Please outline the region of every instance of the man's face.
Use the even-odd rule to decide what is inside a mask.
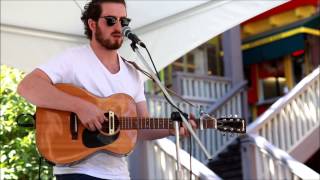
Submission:
[[[113,16],[117,18],[117,22],[112,26],[108,26],[106,20],[107,19],[101,18],[98,19],[96,28],[95,37],[96,41],[102,46],[109,50],[115,50],[120,48],[122,44],[123,40],[123,37],[121,33],[122,29],[121,23],[120,22],[120,18],[126,17],[126,10],[124,5],[120,3],[102,3],[101,6],[102,11],[100,17],[109,16]]]

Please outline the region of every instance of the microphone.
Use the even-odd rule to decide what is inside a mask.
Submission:
[[[122,35],[128,38],[129,39],[133,42],[139,45],[144,48],[146,48],[146,45],[132,32],[130,27],[126,26],[125,25],[122,29]]]

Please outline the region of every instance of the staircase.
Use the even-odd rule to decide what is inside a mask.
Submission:
[[[173,97],[181,109],[186,112],[198,115],[200,105],[205,111],[209,110],[212,104],[217,104],[216,113],[220,115],[237,114],[241,116],[243,111],[242,107],[243,98],[246,94],[244,90],[246,83],[241,83],[231,88],[231,80],[221,77],[209,77],[191,76],[185,73],[177,73],[174,78],[174,87],[182,96],[190,101],[194,106],[180,100],[179,98]],[[130,157],[129,164],[132,178],[137,179],[145,178],[150,179],[155,179],[155,174],[158,179],[175,179],[176,177],[174,173],[176,168],[176,163],[174,138],[170,139],[166,138],[154,141],[146,141],[138,143],[134,153]],[[182,149],[180,154],[182,163],[183,175],[177,179],[219,179],[221,178],[204,165],[207,160],[200,148],[194,142],[186,138],[181,140],[181,145]],[[212,130],[197,131],[197,135],[211,154],[217,152],[231,138],[228,136],[223,136],[222,133]],[[152,93],[146,93],[147,103],[150,115],[154,117],[169,117],[173,109],[162,96],[156,95]],[[190,166],[190,157],[188,151],[191,144],[192,148],[192,166]],[[139,168],[134,165],[137,162],[143,162]],[[180,91],[184,88],[191,89],[188,91]],[[145,157],[140,155],[145,153]],[[221,101],[226,102],[228,103],[221,103]],[[192,172],[190,177],[190,171]]]
[[[273,104],[267,111],[247,128],[247,132],[251,134],[255,134],[263,137],[267,139],[267,141],[279,148],[291,154],[293,152],[300,148],[302,144],[310,138],[314,138],[313,132],[318,131],[320,126],[320,74],[319,76],[320,67],[318,67],[310,74],[302,80],[286,95]],[[313,143],[318,145],[314,150],[320,149],[319,139]]]
[[[270,143],[264,138],[257,135],[250,134],[241,140],[241,146],[243,170],[243,179],[276,179],[274,180],[283,179],[289,179],[298,180],[302,179],[311,180],[320,180],[320,174],[311,169],[304,164],[296,160],[286,152],[276,147]]]
[[[181,145],[182,149],[180,154],[182,169],[184,173],[178,178],[175,176],[176,164],[175,146],[173,142],[175,138],[169,139],[166,138],[154,141],[146,141],[138,143],[134,153],[130,157],[129,164],[132,164],[130,172],[133,179],[204,179],[221,179],[219,177],[202,163],[206,161],[204,154],[194,142],[187,139],[181,139]],[[208,77],[196,76],[185,73],[176,73],[173,78],[174,89],[184,98],[189,100],[192,104],[181,101],[181,99],[174,97],[173,98],[178,105],[183,111],[197,115],[199,114],[199,108],[200,106],[205,110],[209,109],[213,103],[218,104],[221,98],[225,96],[233,96],[227,106],[221,106],[220,113],[224,114],[228,114],[241,111],[241,106],[240,101],[242,96],[245,94],[244,91],[238,91],[239,87],[238,86],[231,89],[231,82],[229,79],[221,77]],[[163,96],[156,95],[153,91],[146,86],[145,89],[147,90],[146,95],[149,112],[152,117],[170,117],[171,113],[173,110]],[[221,147],[229,137],[222,136],[222,134],[214,130],[207,130],[204,132],[197,132],[198,137],[205,143],[206,148],[211,147],[209,151],[214,152]],[[192,157],[192,165],[190,168],[190,157],[188,151],[191,144],[194,148],[192,149],[194,157]],[[136,162],[143,162],[140,168],[135,166]],[[183,91],[183,89],[190,89],[187,91]],[[236,94],[231,94],[228,92],[233,92]],[[244,87],[243,83],[240,88]],[[145,156],[141,156],[141,154],[145,154]],[[190,171],[192,172],[190,176]]]
[[[246,102],[246,82],[244,81],[237,84],[231,88],[230,82],[227,78],[219,77],[210,77],[192,76],[186,73],[176,73],[175,78],[175,90],[181,94],[183,98],[187,99],[195,105],[193,106],[175,97],[174,98],[178,105],[184,112],[193,113],[198,119],[200,107],[204,108],[202,109],[215,117],[220,117],[226,115],[237,115],[243,117],[247,116],[244,102]],[[226,147],[227,144],[232,142],[233,138],[229,135],[225,136],[216,130],[212,129],[206,129],[204,130],[195,132],[212,157],[217,154]],[[171,112],[174,110],[168,102],[162,96],[146,94],[149,113],[154,117],[170,117]],[[203,163],[207,163],[207,158],[199,146],[188,138],[181,139],[181,148],[190,153],[197,159]],[[206,95],[200,95],[199,85],[202,85],[202,92],[207,92]],[[191,89],[190,91],[182,91],[183,87]],[[212,99],[212,101],[204,100],[205,98]],[[170,140],[175,141],[174,137]],[[189,150],[191,145],[191,153]],[[219,93],[213,93],[217,91]]]
[[[213,170],[208,174],[212,174],[217,178],[221,177],[224,179],[250,179],[260,177],[260,176],[268,179],[275,179],[285,177],[291,179],[304,179],[309,175],[315,178],[318,174],[295,159],[297,154],[301,154],[301,148],[305,147],[305,142],[311,142],[312,147],[307,154],[310,158],[311,153],[320,148],[319,142],[316,136],[320,126],[320,101],[319,86],[320,82],[319,67],[306,77],[298,84],[286,95],[273,104],[267,111],[254,122],[248,126],[247,130],[248,136],[242,137],[223,136],[222,134],[214,130],[208,130],[196,132],[213,158],[208,165]],[[205,110],[211,114],[218,116],[229,114],[238,114],[241,116],[246,117],[243,101],[246,103],[245,82],[242,82],[232,88],[212,106],[209,105],[205,102],[198,102],[199,104],[203,103]],[[152,116],[163,117],[169,117],[172,109],[162,98],[157,97],[152,101],[148,101],[149,108],[153,109]],[[206,158],[195,142],[184,139],[181,143],[181,147],[187,152],[192,144],[191,154],[201,163],[206,163]],[[154,152],[149,155],[150,159],[160,156],[171,157],[170,167],[174,168],[174,157],[169,155],[169,151],[174,151],[174,148],[164,148],[159,151],[159,147],[156,153]],[[189,104],[180,101],[179,106],[185,111],[197,114],[197,107],[193,107]],[[193,176],[196,179],[200,178],[202,173],[207,173],[206,178],[211,177],[207,174],[210,171],[200,172],[205,168],[197,167],[198,173]],[[152,143],[147,149],[153,149],[160,140]],[[187,173],[190,169],[186,164],[184,171]],[[160,141],[171,142],[167,138]],[[152,167],[148,167],[150,171],[154,171]],[[306,174],[301,172],[301,170],[309,173]],[[151,161],[150,164],[158,164]],[[165,169],[162,173],[168,173]]]
[[[242,178],[242,167],[240,143],[240,139],[238,137],[233,143],[229,145],[226,149],[209,162],[207,166],[220,176],[222,179],[237,180]]]
[[[185,98],[189,100],[194,106],[180,100],[179,98],[173,97],[177,104],[183,111],[199,115],[199,109],[200,105],[206,111],[218,116],[233,114],[245,115],[242,102],[245,102],[246,93],[245,90],[246,82],[242,82],[231,88],[230,82],[227,78],[219,77],[210,77],[190,76],[185,73],[175,74],[174,88]],[[145,178],[154,179],[155,175],[160,179],[175,179],[176,160],[175,151],[174,138],[170,139],[165,138],[157,141],[146,141],[138,144],[136,150],[130,158],[130,162],[132,162],[131,173],[133,179],[138,179]],[[207,159],[202,151],[194,141],[187,138],[181,139],[181,149],[180,157],[184,174],[177,179],[190,179],[190,171],[192,171],[191,179],[219,179],[221,178],[204,165]],[[196,133],[211,155],[216,153],[229,142],[232,136],[223,136],[222,133],[212,129],[196,132]],[[173,109],[162,96],[157,95],[150,93],[146,93],[147,103],[151,116],[156,117],[169,117]],[[142,164],[143,167],[134,167],[135,162],[147,162]],[[192,146],[191,150],[192,156],[192,165],[190,168],[190,146]],[[188,91],[180,91],[184,88],[191,89]],[[145,153],[145,157],[140,155]]]
[[[302,162],[303,162],[320,148],[319,136],[320,120],[320,91],[319,86],[320,82],[320,66],[293,88],[289,93],[280,99],[269,108],[266,112],[247,128],[247,136],[240,138],[233,138],[226,148],[213,158],[207,165],[223,179],[309,179],[319,179],[320,175],[300,162]],[[235,171],[234,166],[242,170],[242,174]],[[242,165],[239,167],[239,161],[242,161]],[[234,159],[233,163],[230,159]],[[225,173],[230,172],[230,174]]]

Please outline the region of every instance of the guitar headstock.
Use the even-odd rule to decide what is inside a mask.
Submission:
[[[243,134],[241,133],[246,133],[246,124],[245,119],[234,116],[229,116],[227,117],[222,117],[217,119],[217,128],[218,130],[223,132],[238,133]]]

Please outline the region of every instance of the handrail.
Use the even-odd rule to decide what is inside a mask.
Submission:
[[[224,108],[224,104],[225,105],[232,100],[232,98],[236,97],[238,93],[239,94],[244,93],[247,93],[244,91],[241,92],[241,90],[245,88],[247,84],[247,81],[242,81],[236,85],[227,93],[216,103],[210,107],[209,108],[207,112],[208,112],[217,116],[218,115],[222,115],[222,114],[217,112]],[[217,136],[217,139],[223,140],[218,144],[220,144],[212,155],[213,155],[213,159],[214,158],[219,154],[238,137],[234,136],[235,137],[220,138],[220,133],[216,133],[213,135]],[[237,112],[236,114],[243,116],[246,120],[247,116],[247,111],[245,107],[240,107],[239,110],[240,108],[242,112]],[[242,101],[246,101],[246,99],[242,99]],[[245,97],[246,94],[244,94]],[[241,98],[243,98],[242,95]],[[223,114],[226,115],[228,114]]]
[[[149,112],[152,117],[170,117],[171,113],[171,112],[175,110],[166,100],[163,96],[159,95],[156,95],[146,94],[147,104],[149,111]],[[173,97],[173,98],[180,108],[187,113],[199,114],[199,108],[200,106],[204,108],[205,109],[206,109],[211,105],[206,102],[191,100],[190,101],[194,106],[189,105],[191,104],[186,103],[175,97]]]
[[[221,98],[207,110],[210,114],[215,114],[215,112],[225,104],[237,93],[246,86],[247,82],[248,81],[243,81],[237,84]]]
[[[199,79],[209,80],[216,81],[222,81],[226,82],[231,83],[231,79],[226,77],[218,76],[210,76],[206,75],[206,76],[198,74],[191,73],[181,72],[178,71],[173,73],[173,77],[178,76],[189,77]]]
[[[246,92],[243,90],[246,84],[245,80],[244,82],[240,83],[233,88],[231,93],[227,93],[229,96],[223,100],[226,100],[218,106],[218,112],[214,113],[213,116],[219,116],[231,114],[236,114],[246,117],[244,108],[242,104],[245,100]],[[197,134],[201,140],[209,150],[211,155],[215,156],[218,152],[222,151],[227,144],[232,142],[233,137],[225,136],[220,132],[210,129],[201,131],[197,131]],[[165,99],[158,96],[152,95],[147,96],[148,101],[147,101],[151,116],[160,117],[170,117],[170,114],[173,109],[166,103]],[[189,113],[191,112],[197,116],[199,113],[198,107],[193,107],[183,102],[178,103],[180,108]],[[206,162],[207,160],[200,150],[198,146],[194,146],[192,150],[192,155],[202,162]],[[211,104],[205,103],[197,102],[193,100],[192,102],[198,106],[201,105],[206,112],[211,112],[207,110],[210,109]],[[181,147],[186,150],[189,149],[190,143],[188,139],[182,139],[181,142]],[[152,100],[154,97],[156,100]]]
[[[195,158],[191,157],[191,162],[192,174],[200,179],[211,179],[220,180],[222,179],[218,176],[211,170]],[[175,160],[173,164],[172,165],[173,169],[177,165],[175,164],[176,158],[176,153],[175,144],[171,141],[168,139],[164,138],[155,141],[155,148],[156,146],[159,148],[169,156]],[[190,171],[190,156],[186,151],[182,150],[180,150],[179,154],[180,152],[181,165],[185,173]],[[188,177],[179,177],[179,179],[185,179]],[[186,174],[183,175],[186,176]]]
[[[252,134],[248,134],[246,137],[241,140],[244,143],[248,143],[246,142],[253,144],[257,147],[258,147],[260,152],[267,153],[267,154],[272,157],[266,160],[269,161],[271,160],[279,162],[275,162],[279,165],[283,165],[288,168],[289,168],[290,172],[291,173],[297,176],[302,179],[319,179],[320,175],[316,172],[307,166],[294,159],[286,152],[276,147],[269,142],[263,137],[256,135]],[[264,166],[260,164],[267,164],[271,162],[262,162],[257,159],[255,159],[257,164],[255,165],[258,167]],[[261,174],[258,172],[257,177],[261,178]],[[284,172],[281,172],[283,177],[285,171],[286,170],[283,170]],[[270,163],[267,169],[270,169]],[[272,163],[273,167],[276,163]],[[258,168],[257,169],[259,172],[259,170],[264,171]],[[254,156],[254,153],[252,153],[251,156]],[[273,176],[276,176],[276,172],[275,175]],[[267,159],[262,160],[263,161]]]
[[[301,113],[308,117],[299,117],[299,120],[292,115],[293,110],[297,109],[302,112],[304,110],[300,108],[310,108],[307,110],[312,110],[311,112],[315,111],[319,109],[320,101],[316,102],[316,98],[320,95],[312,91],[319,91],[319,87],[317,86],[319,74],[319,68],[318,68],[315,70],[294,87],[288,94],[281,98],[275,103],[261,116],[258,119],[248,126],[247,133],[256,133],[265,137],[272,143],[276,146],[280,148],[289,152],[293,150],[296,146],[303,138],[303,137],[308,135],[307,131],[313,131],[312,127],[317,127],[319,124],[319,115],[315,112],[309,117],[308,113]],[[215,157],[218,154],[226,147],[233,142],[235,138],[230,138],[220,149],[215,153]],[[298,108],[304,103],[306,103],[305,107]],[[293,135],[289,135],[291,131],[298,131],[291,134]],[[273,131],[281,133],[274,135]],[[308,102],[301,102],[308,98]],[[219,105],[215,105],[215,108],[219,107]],[[291,102],[293,105],[288,106]],[[297,100],[294,99],[299,97],[299,99]],[[270,119],[273,122],[269,122]],[[305,123],[304,125],[301,123]]]
[[[231,86],[231,82],[230,79],[224,77],[216,76],[211,76],[195,74],[180,72],[175,72],[174,74],[173,72],[172,85],[172,89],[178,93],[180,95],[185,98],[189,100],[200,100],[204,102],[211,103],[212,103],[223,97],[226,92],[228,92]]]
[[[282,97],[278,100],[265,112],[255,121],[248,126],[247,131],[248,132],[253,133],[257,133],[258,129],[260,129],[266,122],[267,124],[267,120],[271,118],[281,111],[286,105],[290,103],[290,101],[299,96],[303,91],[307,89],[309,85],[313,83],[313,81],[317,80],[317,76],[319,79],[320,66],[317,68],[310,74],[299,82],[289,93]]]

